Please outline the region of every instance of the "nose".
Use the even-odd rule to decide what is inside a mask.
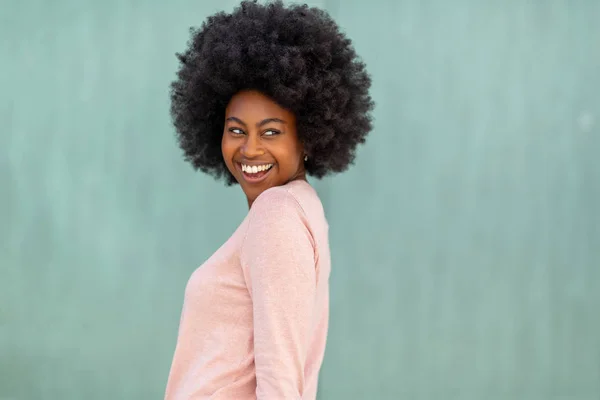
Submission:
[[[263,150],[261,145],[260,140],[256,135],[247,135],[244,143],[241,148],[241,152],[243,156],[248,158],[252,158],[260,156],[264,154],[264,150]]]

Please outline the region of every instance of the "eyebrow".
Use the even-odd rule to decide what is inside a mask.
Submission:
[[[277,123],[286,124],[286,122],[285,121],[278,118],[268,118],[259,122],[256,126],[259,127],[263,126],[269,123],[275,122]],[[230,117],[226,119],[228,120],[226,121],[231,121],[236,122],[242,125],[247,126],[243,121],[235,117]]]

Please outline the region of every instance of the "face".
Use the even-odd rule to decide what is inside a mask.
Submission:
[[[293,180],[300,179],[305,179],[304,154],[303,146],[298,138],[296,130],[296,120],[294,114],[280,106],[268,97],[256,91],[244,91],[235,95],[227,106],[222,141],[222,153],[227,167],[242,188],[248,199],[249,206],[264,190],[272,187],[283,185]]]

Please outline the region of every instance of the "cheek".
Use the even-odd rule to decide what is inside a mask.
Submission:
[[[276,159],[280,165],[280,168],[293,173],[298,167],[299,161],[301,157],[301,151],[295,146],[289,146],[284,149],[280,149],[275,155],[273,151],[273,153]]]

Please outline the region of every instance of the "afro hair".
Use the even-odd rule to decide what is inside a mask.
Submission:
[[[374,104],[369,94],[371,79],[348,38],[342,33],[337,25],[325,11],[305,5],[284,5],[280,0],[262,6],[255,1],[244,1],[231,14],[220,12],[209,17],[200,28],[190,28],[191,37],[184,52],[176,54],[180,62],[177,78],[171,85],[171,113],[179,144],[188,162],[194,167],[217,178],[225,178],[227,185],[237,183],[226,167],[221,151],[221,145],[226,107],[233,96],[243,90],[256,90],[270,97],[277,103],[295,114],[299,139],[309,157],[305,165],[308,174],[317,178],[330,174],[344,171],[354,162],[356,145],[364,142],[372,127],[371,113]]]

